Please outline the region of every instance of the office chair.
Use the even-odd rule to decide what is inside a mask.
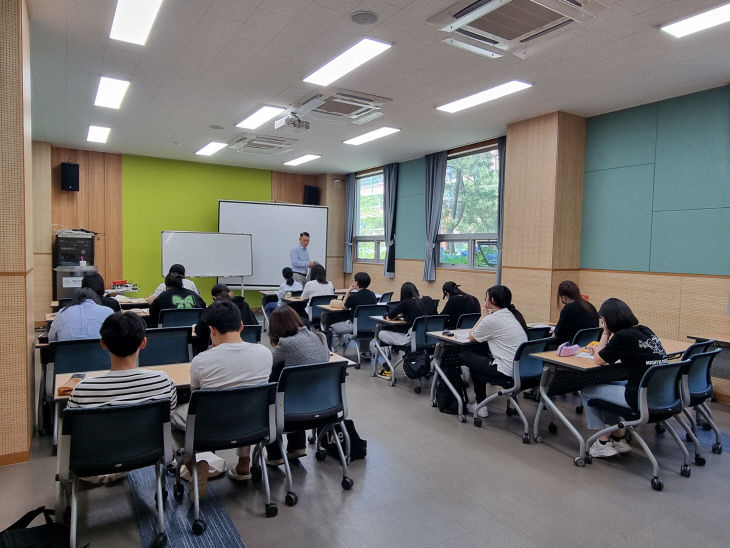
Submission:
[[[262,326],[258,324],[254,325],[244,325],[241,333],[241,339],[246,342],[253,343],[260,343],[261,339],[262,330]]]
[[[192,347],[190,343],[190,329],[187,327],[166,327],[164,328],[150,328],[146,329],[147,345],[140,351],[138,363],[140,367],[158,365],[177,363],[189,363],[192,359]]]
[[[202,310],[201,308],[187,308],[173,309],[162,309],[159,314],[158,327],[191,327],[199,321]]]
[[[457,321],[456,329],[470,329],[474,327],[481,316],[481,313],[468,313],[460,315]]]
[[[394,292],[390,291],[392,292],[387,292],[382,294],[377,304],[386,304],[390,302]]]
[[[358,346],[358,356],[355,368],[359,369],[361,365],[361,354],[369,350],[369,343],[373,338],[377,325],[377,321],[371,318],[371,316],[382,316],[387,314],[388,309],[387,305],[379,304],[371,305],[360,305],[355,308],[353,318],[353,332],[352,337],[345,348],[344,354],[351,341],[355,340]]]

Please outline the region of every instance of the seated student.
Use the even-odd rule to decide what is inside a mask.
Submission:
[[[84,378],[72,390],[67,407],[95,407],[128,404],[161,399],[169,399],[171,411],[176,407],[177,399],[175,383],[165,372],[142,369],[137,367],[138,352],[146,346],[145,322],[133,312],[122,313],[110,314],[103,323],[100,330],[101,346],[110,352],[111,370],[102,376]],[[83,478],[93,483],[111,483],[122,477],[124,473]]]
[[[332,342],[334,351],[341,351],[343,337],[344,335],[353,333],[354,327],[352,322],[355,308],[361,305],[377,304],[377,298],[373,292],[368,288],[371,282],[370,276],[365,272],[359,272],[354,275],[353,280],[344,297],[344,306],[350,311],[349,315],[349,319],[335,323],[330,326],[333,335]]]
[[[280,285],[277,291],[278,300],[267,303],[264,307],[267,315],[270,315],[276,307],[287,305],[282,300],[286,293],[297,291],[302,291],[303,287],[302,284],[294,279],[293,270],[289,267],[284,267],[282,270],[282,276],[285,280]]]
[[[83,276],[81,286],[83,288],[88,288],[93,290],[99,297],[102,305],[110,308],[114,311],[117,312],[121,311],[121,307],[118,301],[115,299],[106,295],[105,290],[103,277],[97,273],[88,273]]]
[[[318,363],[324,363],[329,361],[329,351],[324,336],[320,333],[314,333],[304,326],[298,314],[288,306],[282,306],[275,309],[270,315],[268,332],[273,351],[273,367],[269,381],[278,382],[282,370],[288,366]],[[287,458],[295,459],[306,455],[305,442],[305,431],[287,434]],[[267,464],[274,465],[283,464],[283,458],[277,443],[273,443],[267,446]]]
[[[229,287],[224,284],[215,284],[211,291],[212,297],[214,301],[225,300],[229,300],[235,304],[239,309],[244,325],[258,325],[258,320],[243,297],[232,295]]]
[[[183,287],[184,278],[175,273],[169,273],[165,279],[165,283],[167,290],[161,293],[150,305],[150,324],[153,326],[158,326],[160,311],[164,309],[175,308],[205,308],[206,304],[200,296],[193,291]]]
[[[96,292],[89,288],[81,288],[74,295],[69,305],[58,311],[50,327],[47,338],[51,342],[56,341],[94,339],[99,338],[99,330],[106,318],[114,313],[110,308],[103,306]]]
[[[527,341],[527,326],[522,315],[512,303],[512,292],[504,285],[494,285],[487,290],[485,302],[482,307],[482,316],[469,334],[469,340],[476,342],[487,342],[489,352],[470,350],[460,352],[459,357],[470,370],[477,404],[486,398],[486,387],[488,383],[509,387],[513,386],[513,361],[515,353],[520,344]],[[488,416],[487,407],[482,407],[478,413],[480,417]],[[473,414],[476,403],[467,404],[467,410]]]
[[[583,298],[580,292],[578,285],[574,282],[566,280],[559,284],[557,293],[558,305],[563,305],[553,336],[558,344],[567,342],[570,343],[575,335],[579,330],[598,327],[598,314],[594,306]]]
[[[447,281],[442,285],[443,298],[447,300],[440,314],[449,316],[446,325],[446,329],[455,329],[460,316],[464,314],[475,313],[479,313],[481,309],[479,301],[476,297],[466,293],[459,289],[459,285],[452,281]]]
[[[590,386],[583,388],[581,392],[585,407],[586,427],[592,430],[601,430],[607,425],[617,424],[620,420],[619,416],[609,411],[589,406],[590,399],[600,399],[636,409],[638,405],[637,397],[639,384],[646,370],[654,365],[667,363],[667,356],[660,341],[650,328],[641,325],[627,304],[616,298],[609,298],[601,306],[598,313],[603,325],[603,332],[598,345],[587,348],[594,356],[594,360],[597,365],[609,365],[614,368],[620,368],[627,376],[628,380]],[[620,429],[608,435],[601,436],[589,450],[592,457],[608,457],[631,451],[631,447],[624,436],[624,430]]]
[[[311,267],[311,280],[306,283],[301,295],[302,299],[307,300],[314,296],[330,295],[334,295],[334,287],[331,281],[327,281],[325,268],[321,264],[316,264]],[[308,315],[311,311],[311,308],[308,303],[305,310]]]
[[[180,264],[173,264],[170,268],[168,274],[178,274],[182,279],[183,287],[199,294],[199,292],[195,284],[192,280],[185,278],[185,267]],[[168,288],[164,282],[158,285],[153,294],[148,297],[147,300],[150,304],[163,292]]]
[[[193,357],[190,369],[190,387],[192,391],[200,389],[217,389],[259,384],[267,382],[271,373],[272,363],[271,351],[263,345],[245,342],[240,339],[242,324],[239,310],[231,301],[222,300],[214,302],[200,317],[209,327],[213,347]],[[238,451],[238,463],[227,471],[230,478],[239,481],[250,479],[250,466],[249,447],[240,447]],[[188,405],[184,404],[178,407],[171,418],[173,428],[184,431],[186,426]],[[204,495],[207,485],[208,466],[205,461],[198,462],[200,497]]]

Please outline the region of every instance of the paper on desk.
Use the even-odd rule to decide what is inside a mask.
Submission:
[[[468,341],[468,338],[469,334],[468,333],[464,334],[462,333],[459,333],[455,334],[455,340],[460,341],[464,341],[464,342]]]
[[[594,355],[587,352],[581,352],[575,355],[575,356],[579,358],[589,359],[593,359],[594,357]]]

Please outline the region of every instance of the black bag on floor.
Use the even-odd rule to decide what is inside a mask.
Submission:
[[[350,458],[354,460],[365,458],[367,451],[367,440],[361,439],[354,426],[354,421],[345,418],[344,423],[350,438]],[[328,430],[321,440],[321,446],[331,457],[339,458],[337,447],[334,439],[332,435],[332,430]],[[345,450],[344,443],[344,437],[340,429],[341,423],[333,427],[337,432],[340,442],[343,446],[343,451]]]
[[[69,548],[69,529],[64,526],[53,521],[54,510],[46,509],[44,505],[34,510],[30,511],[6,529],[0,533],[0,548]],[[42,514],[46,523],[35,527],[28,527],[33,520]]]
[[[429,354],[424,350],[419,350],[414,352],[408,351],[403,358],[403,369],[406,376],[412,379],[418,379],[427,375],[430,371],[431,367]]]
[[[436,381],[435,397],[438,408],[440,412],[454,415],[458,414],[458,402],[449,388],[439,375]],[[467,399],[465,387],[461,377],[460,367],[448,367],[442,370],[446,377],[460,395],[464,406],[466,405]]]

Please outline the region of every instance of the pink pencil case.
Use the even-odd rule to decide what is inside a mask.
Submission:
[[[581,349],[581,345],[571,345],[567,342],[562,344],[557,348],[557,352],[558,356],[572,356],[577,354]]]

